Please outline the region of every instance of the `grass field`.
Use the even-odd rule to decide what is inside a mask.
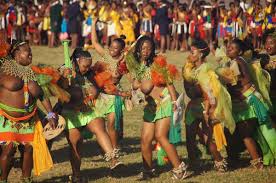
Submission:
[[[133,111],[125,113],[124,117],[125,125],[124,130],[125,137],[122,143],[123,149],[126,154],[121,159],[126,165],[113,176],[109,176],[109,170],[106,163],[98,156],[99,154],[98,146],[95,142],[95,138],[87,141],[83,144],[82,158],[82,164],[81,168],[83,175],[87,177],[90,182],[123,182],[127,183],[137,181],[137,177],[142,167],[141,161],[140,144],[140,132],[142,121],[142,107],[136,107]],[[185,180],[182,182],[199,183],[199,182],[206,183],[235,183],[247,183],[251,182],[262,183],[268,183],[276,182],[276,168],[266,168],[262,171],[258,171],[248,166],[249,156],[245,153],[243,156],[242,162],[237,165],[239,169],[232,170],[224,174],[214,171],[212,166],[213,166],[210,156],[205,153],[204,147],[201,146],[202,154],[202,165],[198,171],[194,172]],[[35,178],[35,181],[40,182],[46,182],[50,183],[57,182],[68,182],[68,177],[71,173],[71,168],[69,160],[68,145],[64,137],[63,136],[53,143],[52,154],[54,162],[54,167],[49,171],[40,176]],[[63,48],[51,49],[44,47],[33,47],[33,60],[34,64],[41,63],[56,66],[63,64]],[[170,172],[171,166],[168,165],[164,167],[157,167],[158,172],[161,173],[159,177],[151,180],[151,182],[172,182]],[[188,54],[177,52],[168,52],[166,55],[170,63],[176,64],[180,69],[187,55]],[[184,129],[183,132],[183,143],[177,147],[179,153],[182,159],[187,162],[187,153],[186,151]],[[10,182],[18,182],[22,171],[16,168],[12,170],[9,178]],[[176,87],[179,92],[183,90],[182,81],[176,82]],[[97,61],[97,55],[93,52],[93,61]]]

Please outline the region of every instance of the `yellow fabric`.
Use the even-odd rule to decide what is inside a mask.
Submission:
[[[250,7],[247,11],[248,14],[251,15],[252,15],[254,9],[253,5],[252,7]]]
[[[189,82],[194,82],[195,78],[195,63],[194,65],[191,61],[187,60],[183,68],[182,73],[183,79]]]
[[[213,115],[214,115],[215,119],[217,119],[221,122],[228,128],[231,133],[233,133],[235,129],[235,123],[234,119],[232,115],[232,104],[231,97],[226,88],[222,85],[214,71],[210,70],[208,73],[210,80],[209,84],[211,88],[216,99],[216,108]]]
[[[215,99],[215,109],[211,117],[214,120],[219,121],[219,123],[214,124],[213,133],[217,146],[217,150],[221,150],[223,145],[226,145],[226,142],[223,130],[223,126],[224,126],[229,129],[230,133],[233,133],[235,129],[236,125],[232,114],[232,104],[231,97],[227,90],[221,83],[218,78],[218,76],[214,71],[210,65],[211,64],[203,63],[197,70],[197,80],[199,83],[202,89],[206,93],[212,92],[211,93],[211,94]]]
[[[223,146],[227,146],[227,144],[223,129],[222,125],[220,124],[222,123],[218,123],[214,125],[213,130],[213,134],[217,148],[218,151],[222,150]]]
[[[102,6],[99,12],[99,19],[102,21],[106,22],[108,18],[108,11],[105,9],[107,9],[106,6]]]
[[[265,13],[267,14],[271,14],[272,12],[272,5],[269,5],[269,6],[265,8]]]
[[[109,17],[111,20],[115,25],[115,30],[117,31],[115,31],[118,37],[121,35],[121,27],[119,22],[120,16],[118,12],[114,10],[112,10],[109,15]]]
[[[125,19],[120,21],[123,28],[121,33],[126,36],[126,40],[124,40],[128,43],[129,42],[133,42],[135,41],[135,37],[134,26],[135,25],[134,21],[130,18],[126,17]]]
[[[43,30],[45,31],[50,29],[50,17],[44,17],[43,20]]]
[[[33,166],[34,174],[37,176],[53,167],[53,162],[49,151],[47,146],[45,138],[43,136],[43,129],[42,125],[40,121],[37,121],[35,125],[34,135],[33,144]]]
[[[250,73],[254,81],[254,83],[258,90],[262,95],[266,103],[271,110],[272,108],[272,102],[271,102],[269,93],[270,87],[270,79],[269,74],[267,75],[265,70],[263,70],[261,66],[259,61],[252,62],[254,63],[249,64]]]

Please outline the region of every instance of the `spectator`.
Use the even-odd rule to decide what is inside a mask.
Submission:
[[[60,29],[62,20],[62,16],[61,14],[62,10],[62,6],[59,1],[60,0],[52,0],[50,7],[50,17],[51,29],[50,42],[49,46],[52,47],[54,47],[56,44],[57,37],[60,32]]]
[[[168,7],[165,0],[162,0],[161,4],[157,10],[156,15],[156,22],[159,27],[160,31],[161,39],[161,52],[164,53],[165,53],[166,49],[166,41],[168,46],[170,44],[169,29],[169,24],[168,11]]]
[[[71,0],[69,5],[67,13],[68,21],[68,32],[71,38],[71,48],[73,49],[77,47],[79,40],[79,36],[81,32],[82,18],[80,6],[79,0]]]

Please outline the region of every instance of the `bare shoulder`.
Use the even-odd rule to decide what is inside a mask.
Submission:
[[[28,87],[29,91],[32,95],[32,96],[36,97],[39,96],[39,95],[42,91],[41,87],[40,87],[36,81],[31,81],[28,83]]]

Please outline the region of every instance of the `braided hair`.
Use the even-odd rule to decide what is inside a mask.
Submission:
[[[115,42],[116,42],[120,44],[121,48],[122,51],[125,47],[125,44],[126,46],[124,39],[125,41],[126,37],[125,35],[122,35],[118,38],[116,38],[112,41]]]
[[[79,67],[77,62],[79,59],[80,58],[92,58],[91,54],[87,51],[82,48],[78,47],[80,48],[76,48],[73,52],[70,58],[72,62],[75,66],[75,69],[76,73],[80,74],[80,72]]]
[[[151,52],[149,57],[146,61],[146,65],[149,66],[153,63],[155,55],[155,45],[154,41],[151,37],[147,36],[144,36],[140,38],[137,42],[135,46],[134,56],[137,61],[140,62],[141,58],[142,45],[147,41],[150,42],[150,43],[152,47]]]

